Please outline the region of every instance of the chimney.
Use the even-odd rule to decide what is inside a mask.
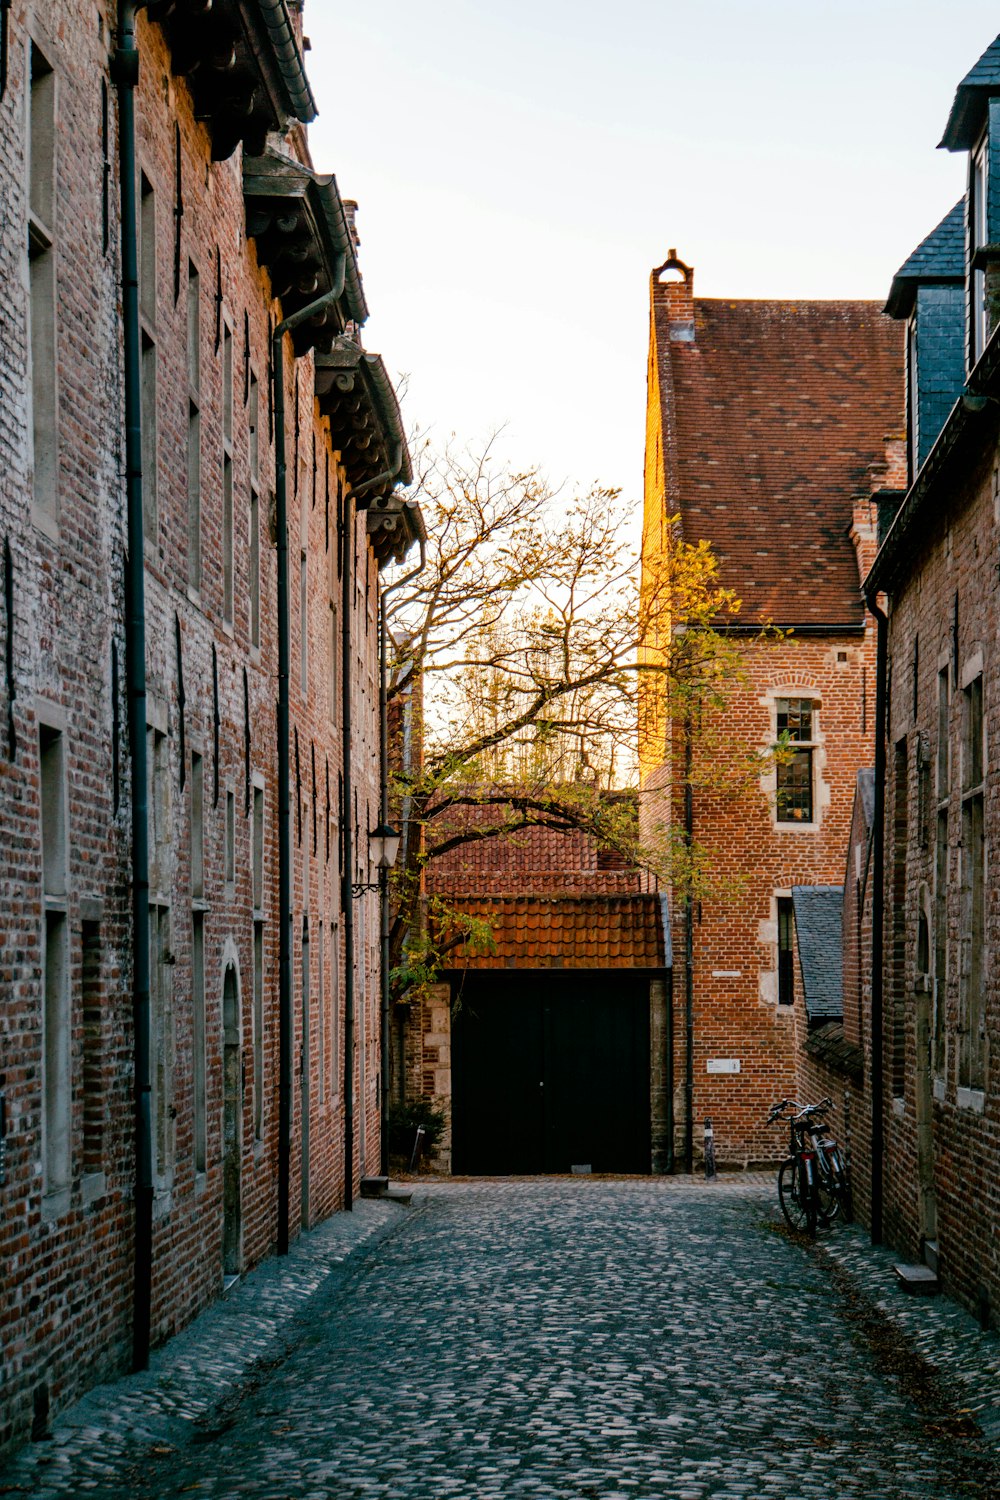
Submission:
[[[352,241],[356,250],[361,244],[356,225],[356,217],[358,210],[357,200],[343,199],[342,204]]]
[[[679,259],[675,248],[670,248],[666,261],[651,272],[651,294],[655,304],[665,309],[671,342],[690,343],[695,342],[695,327],[693,297],[693,268]]]

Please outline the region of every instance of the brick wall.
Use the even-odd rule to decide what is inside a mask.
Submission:
[[[694,902],[692,917],[693,947],[694,1135],[697,1147],[704,1117],[712,1117],[718,1161],[735,1165],[780,1154],[765,1117],[775,1099],[795,1096],[797,1084],[795,1007],[778,1004],[777,899],[798,885],[841,884],[851,821],[856,766],[870,756],[872,671],[870,642],[866,636],[826,640],[812,638],[746,649],[747,686],[732,691],[725,713],[726,734],[737,746],[765,751],[774,741],[773,699],[777,696],[809,697],[817,707],[817,742],[814,757],[814,793],[819,813],[814,823],[800,827],[775,823],[773,768],[746,794],[730,798],[696,790],[693,801],[693,836],[707,853],[715,893]],[[685,953],[686,923],[683,902],[674,903],[673,948],[676,956],[675,1110],[680,1153],[685,1114],[685,990],[680,956]],[[709,1071],[710,1063],[739,1061],[739,1073]],[[682,818],[683,808],[675,803],[674,820]]]
[[[888,727],[885,988],[885,1230],[888,1240],[908,1256],[918,1258],[922,1238],[935,1228],[927,1199],[928,1184],[934,1191],[941,1277],[946,1288],[976,1311],[989,1307],[995,1322],[1000,1306],[1000,1204],[995,1187],[1000,1169],[1000,1120],[996,1076],[1000,1047],[1000,1006],[991,956],[1000,940],[996,902],[998,787],[995,750],[1000,724],[994,640],[998,629],[995,571],[998,466],[995,439],[983,432],[975,462],[967,462],[950,475],[949,504],[927,523],[906,578],[891,596],[889,643],[891,674]],[[962,1057],[976,1023],[969,1005],[972,921],[967,890],[964,815],[972,794],[967,788],[966,689],[981,672],[985,731],[985,924],[981,941],[984,1020],[979,1083],[964,1074]],[[930,1012],[930,1068],[926,1069],[927,1045],[918,1035],[921,1006]],[[949,746],[949,779],[939,778],[939,750],[943,737]],[[937,815],[945,819],[946,845],[938,856]],[[939,695],[942,681],[948,685],[944,712]],[[939,1045],[934,1044],[935,1016],[939,1016]],[[928,922],[929,932],[921,933],[921,913]]]
[[[130,917],[130,778],[125,729],[123,609],[123,401],[114,93],[108,78],[109,33],[103,11],[62,0],[32,24],[57,77],[59,534],[33,525],[29,492],[24,171],[28,10],[16,2],[10,15],[11,77],[0,112],[0,278],[0,531],[12,552],[16,759],[0,734],[0,817],[10,855],[0,869],[0,977],[8,1180],[0,1189],[1,1447],[92,1381],[127,1366],[131,1333],[133,1148]],[[210,138],[156,26],[139,13],[140,80],[136,100],[139,164],[156,202],[157,534],[146,538],[147,680],[153,775],[155,900],[163,912],[154,966],[154,1343],[183,1325],[221,1289],[224,1271],[247,1269],[275,1247],[277,1197],[277,848],[274,449],[268,388],[268,320],[283,316],[245,228],[240,155],[212,163]],[[344,1200],[342,822],[352,823],[356,880],[368,880],[367,833],[378,819],[377,570],[363,518],[345,500],[344,465],[315,402],[312,359],[285,356],[290,530],[294,1052],[309,1043],[293,1089],[291,1234],[340,1206]],[[67,877],[55,920],[66,929],[68,1175],[53,1192],[46,1129],[45,1070],[65,1044],[46,1042],[40,724],[60,732],[66,785]],[[357,1045],[354,1184],[379,1161],[378,921],[376,897],[355,901]],[[200,589],[189,588],[187,446],[189,405],[187,263],[200,273],[201,573]],[[353,548],[355,585],[351,601],[354,798],[343,806],[339,554]],[[250,626],[250,376],[258,386],[261,640],[253,645]],[[228,456],[233,488],[232,620],[227,617],[223,555],[223,467]],[[194,755],[202,756],[204,890],[194,885]],[[110,219],[107,249],[102,236],[102,83],[109,94]],[[263,793],[263,898],[253,894],[254,792]],[[183,190],[179,297],[174,296],[174,214],[178,140]],[[233,423],[228,453],[222,425],[226,329],[233,366]],[[204,1028],[198,1025],[196,930],[203,938]],[[302,1184],[303,1108],[308,1106],[309,1191]],[[255,934],[261,943],[259,1005],[255,1004]],[[195,1058],[204,1046],[204,1085]]]

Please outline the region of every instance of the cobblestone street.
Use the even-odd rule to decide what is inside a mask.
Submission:
[[[543,1500],[772,1500],[898,1500],[997,1496],[995,1462],[1000,1384],[998,1342],[945,1300],[914,1301],[893,1288],[889,1256],[870,1251],[860,1230],[834,1229],[817,1252],[789,1240],[779,1229],[769,1178],[703,1184],[681,1180],[535,1180],[418,1185],[412,1209],[365,1203],[308,1236],[280,1268],[272,1261],[158,1355],[151,1373],[97,1391],[55,1425],[52,1440],[26,1448],[0,1479],[2,1494],[237,1497],[294,1500],[432,1500],[527,1496]],[[934,1408],[914,1396],[898,1352],[888,1357],[858,1313],[883,1300],[896,1335],[935,1359]],[[970,1392],[978,1392],[976,1428],[969,1419]]]

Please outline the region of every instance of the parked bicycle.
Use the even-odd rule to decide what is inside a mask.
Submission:
[[[847,1222],[851,1217],[851,1198],[849,1176],[844,1158],[824,1116],[833,1107],[830,1098],[806,1107],[787,1099],[772,1106],[767,1123],[787,1123],[789,1127],[789,1156],[780,1166],[778,1176],[778,1195],[783,1213],[790,1227],[815,1238],[818,1225],[828,1225],[841,1213]]]

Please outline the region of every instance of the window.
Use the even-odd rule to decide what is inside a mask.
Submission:
[[[193,753],[191,758],[190,853],[191,885],[192,899],[204,899],[204,791],[203,760],[201,754]]]
[[[891,894],[890,982],[887,1005],[891,1028],[890,1060],[893,1098],[904,1098],[906,1081],[905,1060],[907,997],[906,980],[907,953],[906,908],[907,866],[909,843],[909,762],[907,741],[904,736],[894,746],[893,777],[891,788],[892,836],[890,872]]]
[[[171,1187],[174,1155],[174,1117],[173,1096],[174,1064],[173,969],[175,960],[171,948],[171,917],[169,899],[172,854],[169,749],[166,733],[147,725],[148,822],[149,832],[149,938],[151,1039],[152,1049],[152,1112],[157,1186],[163,1191]]]
[[[249,383],[248,406],[250,475],[249,529],[249,577],[250,641],[252,647],[259,648],[261,643],[260,624],[260,542],[259,505],[259,393],[257,378],[251,374]]]
[[[338,948],[338,926],[334,923],[330,927],[329,953],[330,959],[329,1016],[331,1092],[335,1100],[339,1095],[340,1023],[340,1000]]]
[[[906,362],[906,389],[908,432],[908,477],[911,484],[919,465],[919,415],[918,374],[918,333],[916,312],[907,323]]]
[[[987,210],[988,176],[988,141],[985,137],[970,160],[969,212],[972,256],[975,263],[976,251],[988,242]],[[970,368],[977,362],[984,350],[988,335],[985,269],[974,264],[970,275],[970,316],[969,320]]]
[[[943,799],[948,795],[950,780],[949,736],[950,730],[950,670],[946,667],[938,672],[938,705],[936,787],[938,799]]]
[[[308,589],[307,552],[302,549],[300,557],[300,683],[302,694],[306,696],[308,689]]]
[[[263,910],[264,872],[264,790],[256,786],[253,791],[253,802],[252,806],[253,826],[252,830],[253,858],[252,880],[253,884],[253,905],[255,910]]]
[[[149,832],[149,887],[154,894],[166,893],[170,888],[171,831],[170,826],[170,789],[167,736],[157,728],[147,727],[148,820]]]
[[[173,1102],[174,1060],[173,975],[174,957],[170,949],[170,907],[154,902],[150,907],[150,1009],[152,1024],[152,1100],[157,1186],[164,1191],[171,1186],[174,1155],[174,1124],[175,1112]]]
[[[103,1170],[104,1094],[102,1071],[103,994],[100,933],[100,924],[96,921],[83,919],[82,924],[83,1085],[82,1090],[83,1118],[83,1171],[89,1174]]]
[[[959,1034],[959,1086],[975,1091],[985,1088],[986,1027],[984,942],[985,938],[985,878],[983,677],[980,673],[962,691],[962,836],[960,866],[961,874],[961,952]]]
[[[255,921],[254,926],[253,998],[254,1054],[254,1136],[256,1141],[263,1140],[263,1108],[264,1086],[263,1061],[263,957],[264,927],[262,921]]]
[[[325,984],[324,941],[324,926],[321,921],[318,927],[318,961],[317,965],[318,985],[318,1057],[319,1071],[318,1078],[320,1103],[325,1102],[327,1085],[327,1026]]]
[[[43,1055],[44,1097],[43,1142],[46,1194],[53,1194],[69,1187],[71,1176],[71,1046],[68,966],[66,780],[63,734],[43,724],[39,732],[40,802],[44,920],[44,980]]]
[[[200,350],[201,325],[200,314],[200,278],[195,266],[189,262],[187,297],[187,361],[188,395],[187,450],[188,561],[188,586],[194,593],[200,592],[201,582],[201,460],[200,373],[201,369]]]
[[[794,910],[792,899],[780,896],[777,900],[778,945],[778,1004],[789,1006],[794,1003],[794,964],[795,942]]]
[[[329,633],[329,716],[331,724],[336,726],[339,720],[339,710],[337,684],[338,680],[337,667],[340,648],[337,613],[335,604],[331,599],[329,611],[330,628]]]
[[[227,885],[232,886],[235,882],[235,794],[231,791],[227,791],[226,796],[225,825],[225,844],[224,859],[225,881]]]
[[[141,447],[143,482],[143,509],[144,541],[154,548],[158,540],[157,457],[157,358],[156,335],[157,301],[156,210],[154,189],[144,173],[140,173],[139,212],[139,286],[141,382]]]
[[[233,341],[231,329],[226,324],[223,334],[223,425],[222,491],[223,501],[222,532],[223,552],[223,617],[226,625],[232,625],[234,609],[234,536],[233,491]]]
[[[934,1006],[932,1036],[932,1070],[935,1077],[943,1079],[945,1075],[946,1055],[947,950],[948,894],[948,811],[946,806],[938,810],[936,823],[934,917],[934,969],[933,984]]]
[[[814,815],[813,778],[813,735],[815,706],[812,700],[801,698],[780,698],[775,701],[777,735],[784,748],[776,766],[777,780],[777,821],[784,823],[812,823]]]
[[[207,1117],[206,1050],[205,964],[204,957],[204,914],[196,911],[192,919],[192,993],[193,1015],[193,1066],[194,1164],[196,1172],[203,1173],[207,1170]]]
[[[53,534],[58,525],[58,433],[56,323],[56,203],[55,180],[56,158],[56,80],[53,70],[37,46],[32,43],[30,58],[31,71],[28,122],[28,185],[29,331],[33,515],[39,526]]]

